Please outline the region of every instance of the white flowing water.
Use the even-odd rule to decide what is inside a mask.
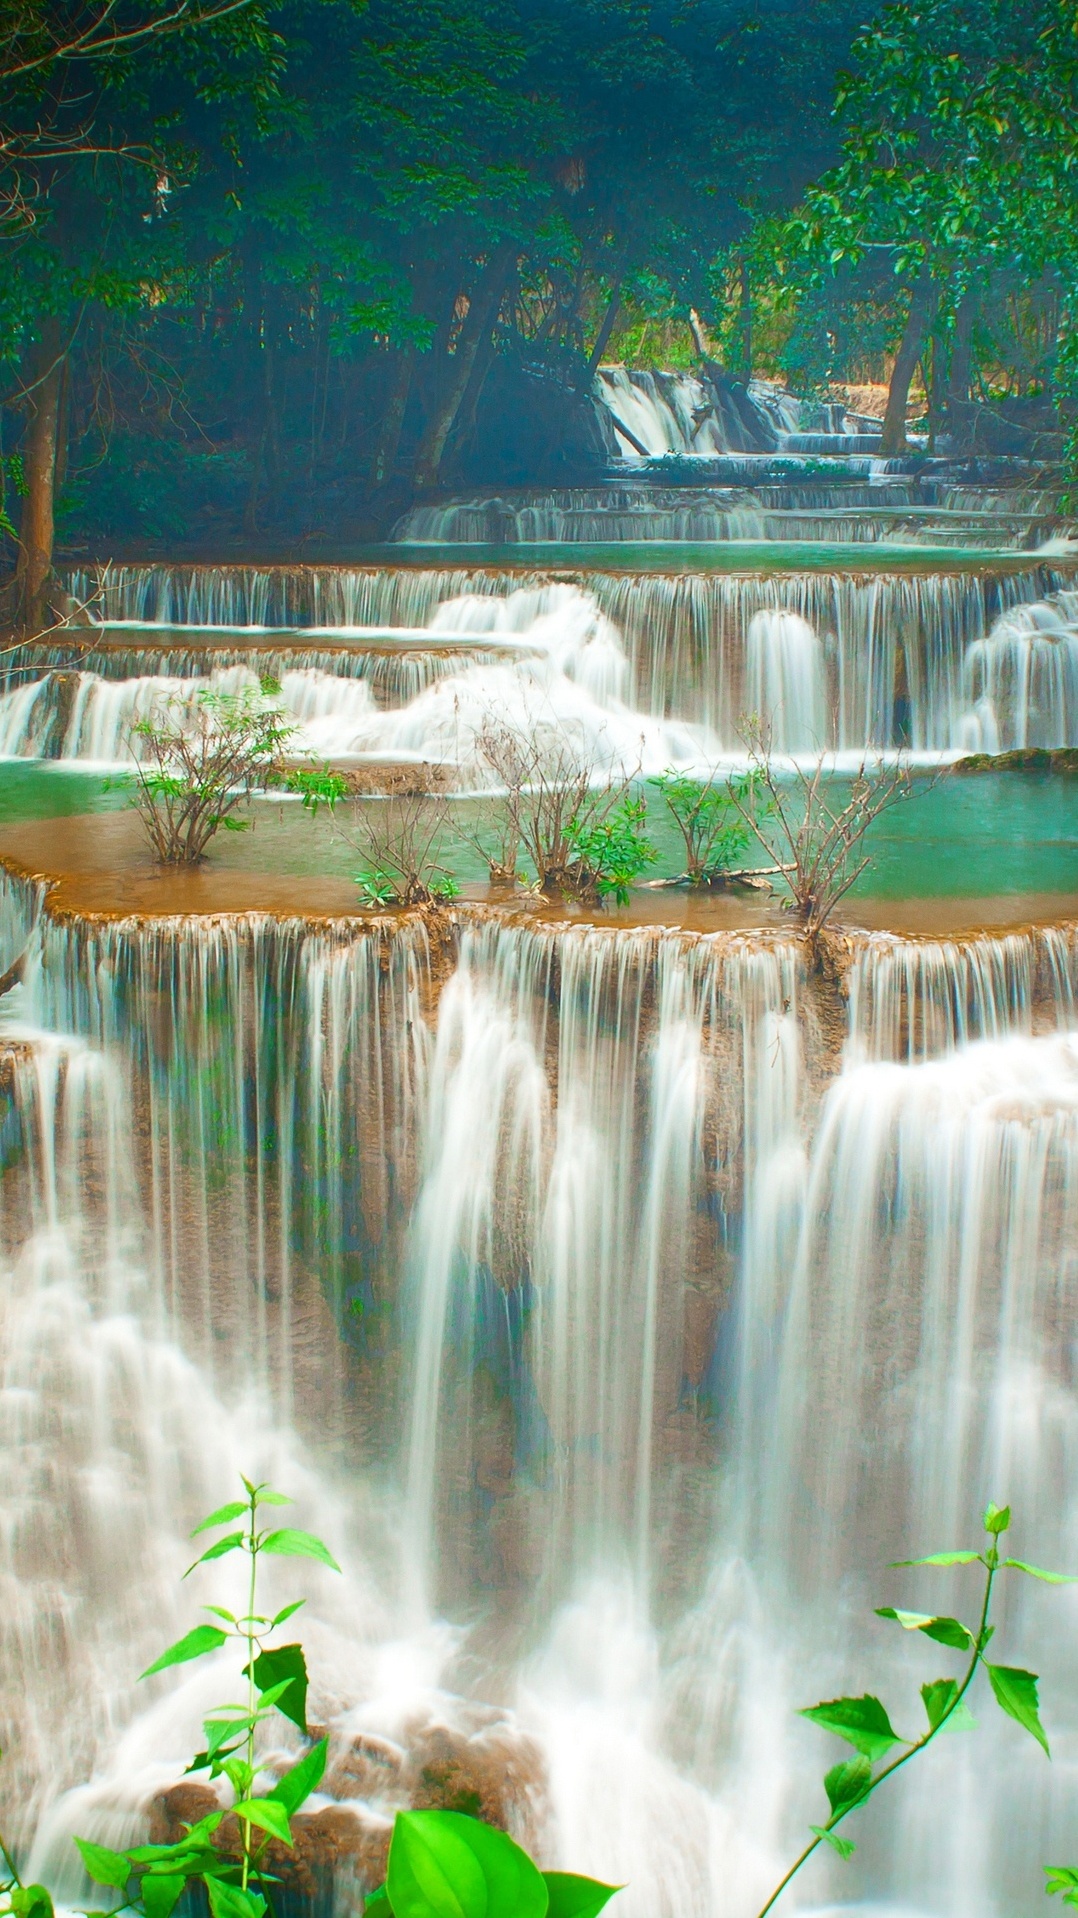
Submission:
[[[924,502],[916,486],[882,482],[870,486],[766,485],[750,490],[727,487],[677,489],[626,484],[532,495],[479,497],[413,507],[395,529],[394,538],[406,544],[486,543],[499,546],[521,542],[764,541],[981,547],[991,550],[1037,548],[1074,526],[1056,510],[953,509]]]
[[[141,621],[155,608],[162,624],[106,626],[79,673],[45,649],[40,677],[0,694],[0,751],[22,756],[116,759],[126,755],[131,724],[164,698],[196,696],[188,682],[214,662],[219,685],[238,684],[244,632],[258,648],[258,670],[276,676],[310,751],[435,759],[467,765],[478,713],[495,703],[526,725],[540,712],[585,737],[596,763],[695,763],[717,750],[736,753],[746,713],[770,716],[790,745],[847,751],[905,743],[920,754],[1078,742],[1073,594],[1055,591],[1062,576],[1032,564],[1020,573],[894,575],[585,573],[572,583],[512,572],[316,569],[122,568],[107,577],[105,610],[110,620]],[[241,621],[258,612],[277,615],[276,627]],[[212,652],[199,653],[198,633],[212,641]]]
[[[1013,609],[996,621],[987,637],[967,649],[963,671],[969,710],[960,721],[960,742],[971,750],[991,753],[1014,748],[1058,748],[1073,745],[1078,738],[1078,594],[1064,591],[1051,600]]]
[[[459,1742],[496,1739],[528,1780],[509,1810],[545,1861],[627,1882],[625,1918],[750,1915],[824,1808],[820,1776],[838,1749],[794,1710],[844,1689],[881,1691],[902,1731],[917,1729],[917,1685],[954,1660],[872,1618],[873,1603],[969,1606],[961,1575],[887,1573],[886,1560],[970,1541],[987,1497],[1014,1502],[1016,1555],[1078,1569],[1078,1408],[1069,1335],[1078,1284],[1078,945],[1062,932],[944,946],[867,937],[852,950],[845,1055],[835,1049],[836,1000],[781,940],[469,923],[324,931],[263,919],[76,924],[39,917],[40,894],[5,880],[2,961],[30,947],[0,1045],[4,1289],[3,1788],[35,1867],[76,1898],[70,1831],[115,1838],[139,1829],[149,1795],[174,1778],[218,1676],[161,1678],[147,1706],[132,1681],[149,1654],[189,1622],[183,1530],[252,1468],[296,1494],[299,1520],[325,1532],[347,1574],[304,1573],[316,1706],[346,1758],[361,1733],[406,1756],[439,1724]],[[1074,1596],[1027,1584],[1004,1601],[998,1642],[1007,1661],[1040,1671],[1054,1765],[984,1698],[980,1729],[926,1758],[864,1815],[852,1864],[816,1860],[797,1897],[813,1907],[846,1897],[938,1914],[1035,1911],[1043,1860],[1069,1856],[1078,1705]],[[383,1824],[403,1790],[361,1803],[338,1781],[330,1795]]]
[[[596,401],[611,414],[622,457],[639,458],[641,446],[652,457],[668,454],[707,455],[776,448],[787,435],[797,432],[801,404],[783,390],[758,381],[751,381],[742,412],[733,406],[728,396],[694,375],[683,372],[649,372],[612,365],[599,368],[595,384]],[[619,424],[629,428],[638,446],[619,430]]]

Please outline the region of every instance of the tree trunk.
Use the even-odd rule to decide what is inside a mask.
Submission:
[[[54,509],[59,409],[65,348],[60,320],[52,316],[43,322],[41,338],[32,357],[28,398],[32,410],[25,434],[23,456],[27,492],[21,516],[20,547],[16,576],[19,629],[28,635],[42,630],[48,621],[46,591],[52,568],[54,537]]]
[[[397,364],[387,406],[382,418],[371,462],[369,478],[371,486],[376,488],[388,483],[392,479],[394,466],[398,452],[413,375],[413,348],[408,344],[397,353]]]
[[[740,367],[746,385],[752,376],[753,347],[751,286],[750,269],[747,259],[742,254],[739,269],[740,302],[738,324],[740,351]]]
[[[957,404],[961,406],[969,400],[973,355],[973,333],[980,305],[980,287],[970,287],[960,300],[955,319],[955,338],[945,390],[945,400],[948,405]]]
[[[934,320],[939,301],[938,287],[925,267],[913,289],[909,313],[892,371],[880,444],[880,455],[885,458],[898,456],[907,449],[905,422],[910,387],[925,337]]]
[[[582,385],[583,391],[589,387],[601,362],[617,319],[620,308],[620,281],[616,281],[598,335],[588,362]]]
[[[494,324],[517,252],[516,242],[504,241],[492,254],[481,274],[450,361],[446,385],[435,401],[417,451],[413,483],[420,489],[434,484],[437,479],[447,438],[463,400],[483,337]]]

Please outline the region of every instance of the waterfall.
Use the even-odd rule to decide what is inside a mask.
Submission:
[[[581,631],[606,636],[587,650],[588,668],[600,668],[599,690],[647,717],[688,720],[711,731],[727,749],[735,747],[740,723],[755,694],[748,675],[748,632],[757,613],[793,613],[813,629],[822,656],[823,692],[817,667],[800,684],[810,701],[791,728],[800,739],[819,735],[841,751],[905,741],[917,752],[967,747],[974,651],[997,617],[1027,606],[1062,583],[1049,567],[1032,564],[1018,572],[895,574],[761,574],[576,572],[572,585],[536,573],[458,568],[310,569],[116,568],[105,583],[107,616],[136,617],[155,600],[174,618],[197,609],[233,624],[273,592],[285,628],[314,616],[335,619],[344,672],[369,679],[380,698],[400,703],[391,683],[358,663],[371,650],[360,635],[376,628],[390,655],[414,644],[420,655],[467,641],[477,666],[505,660],[513,640],[527,637],[554,659],[580,657]],[[1065,672],[1037,683],[1055,735],[1075,738],[1074,699]],[[298,632],[296,667],[313,656],[336,672],[338,654],[311,652],[312,632]],[[436,670],[405,660],[428,689],[455,669],[439,659]],[[1044,641],[1061,662],[1071,658],[1072,639]],[[7,719],[8,740],[33,739],[24,723]],[[628,657],[627,673],[616,663],[618,645]],[[287,659],[278,633],[272,656]],[[147,658],[161,659],[159,638]],[[827,721],[820,728],[819,698]]]
[[[820,641],[808,621],[794,613],[778,610],[757,612],[750,621],[746,637],[747,667],[746,709],[760,716],[769,729],[770,744],[778,752],[812,752],[821,750],[828,736],[824,657]]]
[[[183,1530],[229,1491],[237,1466],[280,1480],[347,1568],[344,1581],[314,1573],[307,1627],[318,1705],[341,1757],[330,1800],[354,1805],[345,1774],[362,1734],[403,1755],[377,1817],[404,1800],[431,1725],[459,1740],[496,1736],[520,1787],[510,1817],[548,1862],[630,1880],[625,1918],[754,1908],[821,1809],[818,1778],[835,1753],[794,1709],[844,1688],[881,1690],[905,1730],[917,1703],[904,1639],[870,1615],[878,1602],[964,1605],[961,1591],[877,1569],[889,1559],[966,1541],[985,1497],[1013,1499],[1021,1553],[1067,1569],[1078,1556],[1069,1346],[1078,1208],[1078,946],[1066,930],[941,943],[852,936],[845,999],[784,938],[518,924],[476,913],[322,926],[261,916],[85,922],[49,914],[40,888],[0,881],[0,960],[30,948],[24,984],[0,1002],[0,1251],[5,1267],[5,1619],[4,1800],[23,1804],[34,1864],[72,1898],[70,1831],[126,1839],[151,1793],[173,1780],[219,1676],[164,1677],[144,1704],[132,1675],[185,1624]],[[1002,1719],[950,1753],[947,1789],[933,1757],[864,1822],[852,1866],[815,1864],[811,1898],[889,1896],[927,1910],[1024,1911],[1028,1859],[1012,1833],[1037,1827],[1045,1857],[1067,1841],[1065,1790]],[[1029,1588],[1002,1613],[1004,1656],[1042,1671],[1048,1731],[1059,1744],[1074,1683],[1069,1599]],[[441,1609],[473,1621],[468,1641],[439,1623]]]
[[[891,485],[824,487],[803,482],[799,485],[701,489],[619,485],[535,495],[467,499],[411,508],[394,531],[394,539],[405,544],[569,542],[710,541],[731,540],[879,544],[1033,549],[1064,532],[1072,524],[1050,509],[1034,512],[948,508],[920,502],[933,486]]]
[[[767,404],[761,404],[758,390],[750,388],[742,411],[734,407],[726,394],[693,374],[628,370],[618,365],[599,368],[595,384],[596,400],[612,414],[622,456],[639,457],[641,445],[650,457],[667,454],[704,455],[775,448],[780,436],[776,422],[795,418],[797,402],[766,389]],[[619,423],[629,428],[639,445],[634,445],[619,429]]]
[[[968,707],[959,720],[959,741],[968,751],[993,753],[1016,748],[1060,748],[1078,742],[1078,593],[1061,591],[1055,598],[1011,609],[995,621],[987,636],[968,647],[963,664],[963,688]]]

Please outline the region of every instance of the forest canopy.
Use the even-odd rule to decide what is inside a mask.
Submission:
[[[1076,33],[1070,0],[928,0],[884,7],[866,27],[863,0],[179,0],[4,0],[0,10],[0,431],[9,544],[22,518],[24,595],[40,589],[26,545],[50,543],[52,499],[64,540],[171,540],[333,527],[358,537],[386,524],[402,498],[461,480],[546,477],[597,454],[587,394],[600,360],[687,367],[705,351],[735,379],[761,374],[823,396],[842,384],[892,383],[884,441],[900,447],[914,380],[936,427],[960,434],[979,404],[1069,411],[1078,352],[1073,339]]]

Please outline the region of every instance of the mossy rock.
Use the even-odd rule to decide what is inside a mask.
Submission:
[[[999,754],[980,753],[965,757],[956,763],[953,770],[960,774],[973,774],[986,772],[1017,771],[1047,774],[1078,774],[1078,748],[1057,749],[1018,749]]]

